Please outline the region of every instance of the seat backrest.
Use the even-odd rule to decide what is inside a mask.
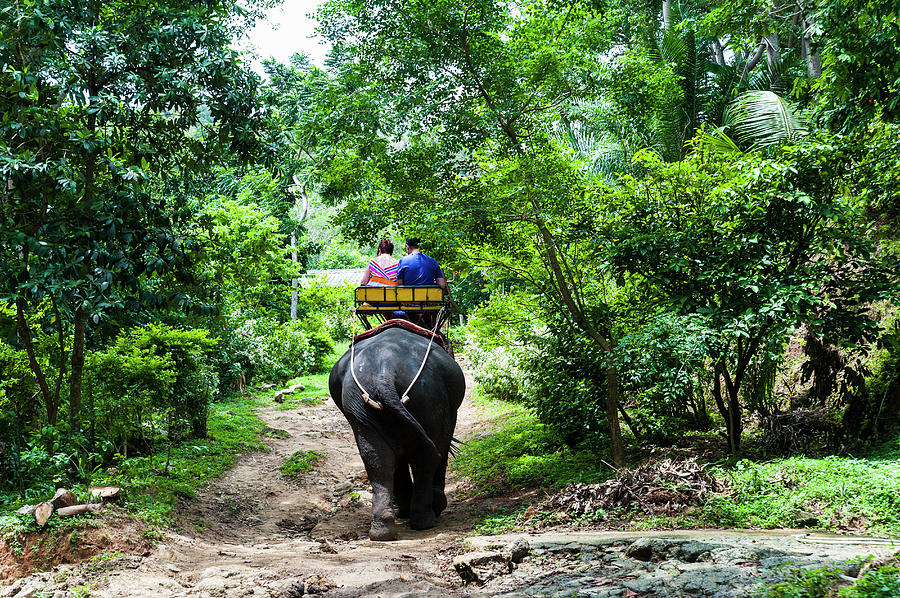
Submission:
[[[391,287],[363,286],[355,288],[355,299],[358,306],[364,303],[375,304],[427,303],[435,304],[444,302],[444,290],[437,286],[397,286]]]

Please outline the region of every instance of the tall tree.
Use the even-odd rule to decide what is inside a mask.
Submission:
[[[81,419],[81,385],[87,329],[114,311],[141,304],[157,306],[169,299],[165,291],[145,284],[149,276],[176,270],[185,256],[185,245],[173,232],[172,225],[185,216],[180,205],[162,196],[152,182],[171,176],[189,177],[223,149],[248,151],[254,143],[256,77],[247,71],[230,45],[237,28],[238,2],[228,0],[200,3],[178,0],[33,2],[22,0],[0,8],[0,182],[0,300],[15,303],[19,311],[20,339],[27,350],[52,424],[59,406],[34,356],[23,315],[40,299],[49,298],[59,305],[59,320],[69,322],[73,334],[69,384],[69,434],[79,434]],[[200,112],[209,109],[211,124],[203,125]]]
[[[595,262],[583,258],[590,235],[579,229],[578,176],[547,134],[553,122],[559,121],[560,106],[583,86],[583,76],[596,65],[594,57],[612,44],[606,21],[587,4],[538,1],[521,4],[484,0],[462,4],[448,0],[435,2],[332,0],[320,12],[323,30],[335,46],[343,94],[338,98],[342,114],[352,114],[349,134],[325,164],[332,178],[330,190],[347,202],[348,212],[380,218],[399,218],[406,230],[418,230],[424,236],[440,236],[446,246],[478,248],[466,258],[508,270],[531,281],[547,302],[610,358],[607,362],[606,409],[614,462],[625,463],[618,420],[618,378],[612,355],[615,344],[596,306],[585,295],[586,280],[596,277]],[[362,112],[369,125],[353,128]]]

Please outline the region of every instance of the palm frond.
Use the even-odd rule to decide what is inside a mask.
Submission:
[[[686,143],[696,151],[704,152],[703,151],[724,155],[739,155],[743,153],[735,141],[728,136],[723,127],[710,126],[701,128],[695,136]]]
[[[772,91],[758,91],[746,91],[733,101],[725,118],[730,128],[735,130],[740,141],[759,147],[763,147],[780,144],[798,139],[807,135],[809,131],[806,115],[793,104]]]

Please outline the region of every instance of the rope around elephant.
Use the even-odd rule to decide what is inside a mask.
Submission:
[[[441,322],[445,308],[442,307],[436,319],[436,323],[431,332],[431,336],[429,342],[424,358],[415,375],[407,388],[401,396],[401,403],[406,404],[410,399],[408,393],[418,379],[422,372],[429,356],[433,345],[437,330]],[[382,405],[376,401],[372,399],[370,395],[358,380],[355,369],[355,338],[351,343],[350,368],[351,374],[355,383],[362,393],[362,397],[366,403],[373,408],[379,410],[383,409]]]

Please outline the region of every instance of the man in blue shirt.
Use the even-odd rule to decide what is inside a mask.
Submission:
[[[435,259],[422,253],[419,248],[420,240],[414,237],[406,240],[406,250],[408,255],[400,259],[398,267],[397,284],[409,286],[425,286],[436,285],[444,289],[445,293],[450,294],[443,271]]]
[[[406,240],[406,250],[408,255],[400,259],[398,266],[397,282],[398,286],[427,286],[436,285],[443,289],[445,298],[452,301],[446,279],[441,268],[435,259],[422,253],[419,248],[420,240],[414,237]],[[414,323],[429,329],[434,328],[437,323],[437,313],[420,313],[413,319]]]

